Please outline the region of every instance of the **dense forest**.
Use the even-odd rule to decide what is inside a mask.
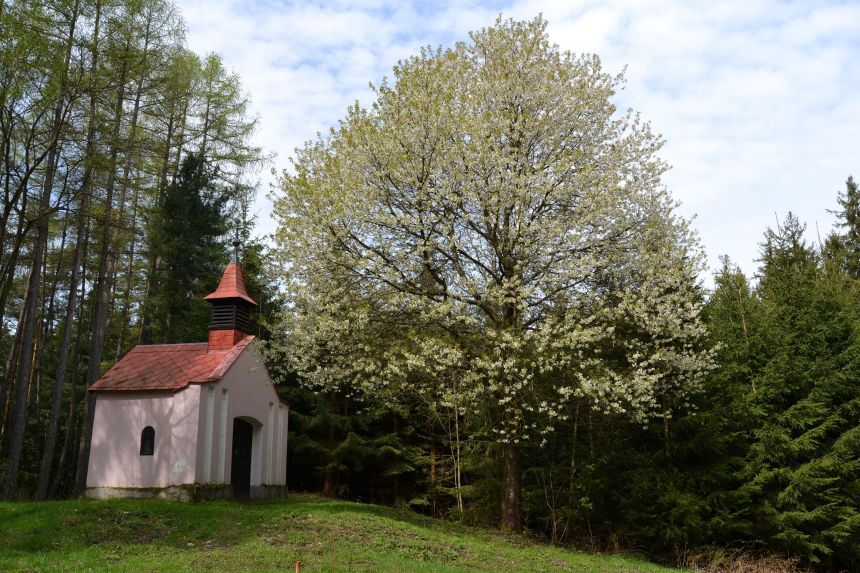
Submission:
[[[200,298],[213,290],[228,257],[230,236],[240,236],[246,243],[246,269],[264,302],[264,281],[254,279],[263,247],[252,239],[253,221],[249,214],[257,173],[267,157],[250,142],[256,124],[237,76],[226,70],[217,54],[193,54],[184,45],[183,23],[175,6],[161,0],[117,3],[72,0],[53,2],[3,2],[0,6],[0,178],[3,200],[0,227],[0,286],[2,378],[0,389],[0,433],[4,498],[67,496],[82,491],[93,405],[85,389],[135,344],[205,339],[209,308]]]
[[[93,403],[85,389],[136,344],[205,340],[209,314],[202,297],[215,288],[234,236],[243,240],[242,261],[252,297],[262,304],[253,328],[265,342],[268,365],[290,407],[289,487],[349,499],[403,505],[439,518],[524,531],[558,545],[635,552],[686,565],[700,554],[720,552],[781,558],[826,572],[860,568],[860,190],[853,178],[833,194],[838,226],[816,245],[805,241],[805,224],[789,212],[762,234],[757,272],[748,277],[727,258],[714,274],[713,289],[704,288],[698,243],[661,185],[660,139],[632,115],[620,118],[610,100],[620,80],[603,73],[596,57],[563,55],[546,40],[545,21],[501,22],[448,51],[426,50],[396,67],[393,83],[376,87],[377,103],[370,111],[352,107],[338,129],[297,151],[293,169],[283,173],[275,205],[280,227],[272,244],[255,237],[251,209],[258,173],[270,158],[251,142],[256,123],[239,80],[215,54],[195,54],[184,46],[182,17],[171,3],[162,0],[0,2],[0,183],[3,199],[0,227],[0,475],[4,500],[75,497],[84,487]],[[514,234],[520,212],[537,225]]]

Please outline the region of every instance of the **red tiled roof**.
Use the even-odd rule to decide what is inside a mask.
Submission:
[[[248,295],[242,266],[232,261],[227,265],[216,291],[204,297],[204,300],[239,298],[244,300],[256,306],[258,304]]]
[[[182,389],[192,383],[202,383],[219,381],[223,377],[245,348],[256,337],[247,336],[228,350],[208,350],[208,343],[171,344],[161,345],[139,345],[134,348],[96,382],[89,388],[93,391],[174,391]]]

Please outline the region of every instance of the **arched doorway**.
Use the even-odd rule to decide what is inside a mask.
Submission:
[[[254,439],[254,426],[248,421],[238,417],[233,420],[231,471],[231,482],[234,497],[238,499],[249,499],[250,493],[253,461]]]

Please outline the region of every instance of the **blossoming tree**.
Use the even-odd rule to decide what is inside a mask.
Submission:
[[[663,142],[634,113],[618,114],[610,100],[623,78],[603,73],[597,56],[575,56],[549,43],[543,18],[525,22],[499,20],[451,49],[427,49],[395,66],[393,81],[383,81],[370,108],[351,107],[337,129],[298,150],[293,172],[284,172],[275,208],[280,225],[276,235],[291,303],[283,324],[286,349],[294,368],[309,384],[324,388],[343,387],[392,399],[418,392],[458,411],[467,411],[483,420],[483,437],[497,442],[504,468],[502,528],[521,529],[519,448],[536,442],[568,414],[572,397],[588,398],[593,407],[622,412],[642,421],[655,414],[668,415],[667,403],[681,404],[711,365],[710,355],[700,347],[704,334],[694,280],[702,262],[697,243],[660,180],[667,167],[656,155]]]

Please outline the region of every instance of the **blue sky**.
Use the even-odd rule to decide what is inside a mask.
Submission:
[[[370,82],[379,83],[397,61],[425,45],[449,45],[468,38],[468,32],[492,24],[497,15],[526,19],[542,13],[548,21],[550,39],[566,50],[598,53],[607,71],[617,72],[626,66],[627,86],[614,100],[620,109],[638,110],[667,141],[661,156],[674,167],[664,180],[680,204],[679,212],[693,220],[712,267],[705,278],[708,285],[719,255],[727,254],[749,274],[754,273],[762,233],[792,210],[807,224],[809,241],[826,236],[833,224],[832,208],[848,174],[860,179],[860,2],[779,2],[767,0],[689,1],[634,0],[597,2],[518,0],[502,2],[412,2],[387,0],[312,2],[185,0],[178,3],[187,21],[189,46],[197,52],[221,52],[227,66],[239,74],[262,121],[255,140],[267,150],[277,153],[275,168],[287,168],[294,148],[337,123],[352,102],[371,103]],[[274,179],[264,174],[257,206],[262,233],[274,230],[265,190]]]

